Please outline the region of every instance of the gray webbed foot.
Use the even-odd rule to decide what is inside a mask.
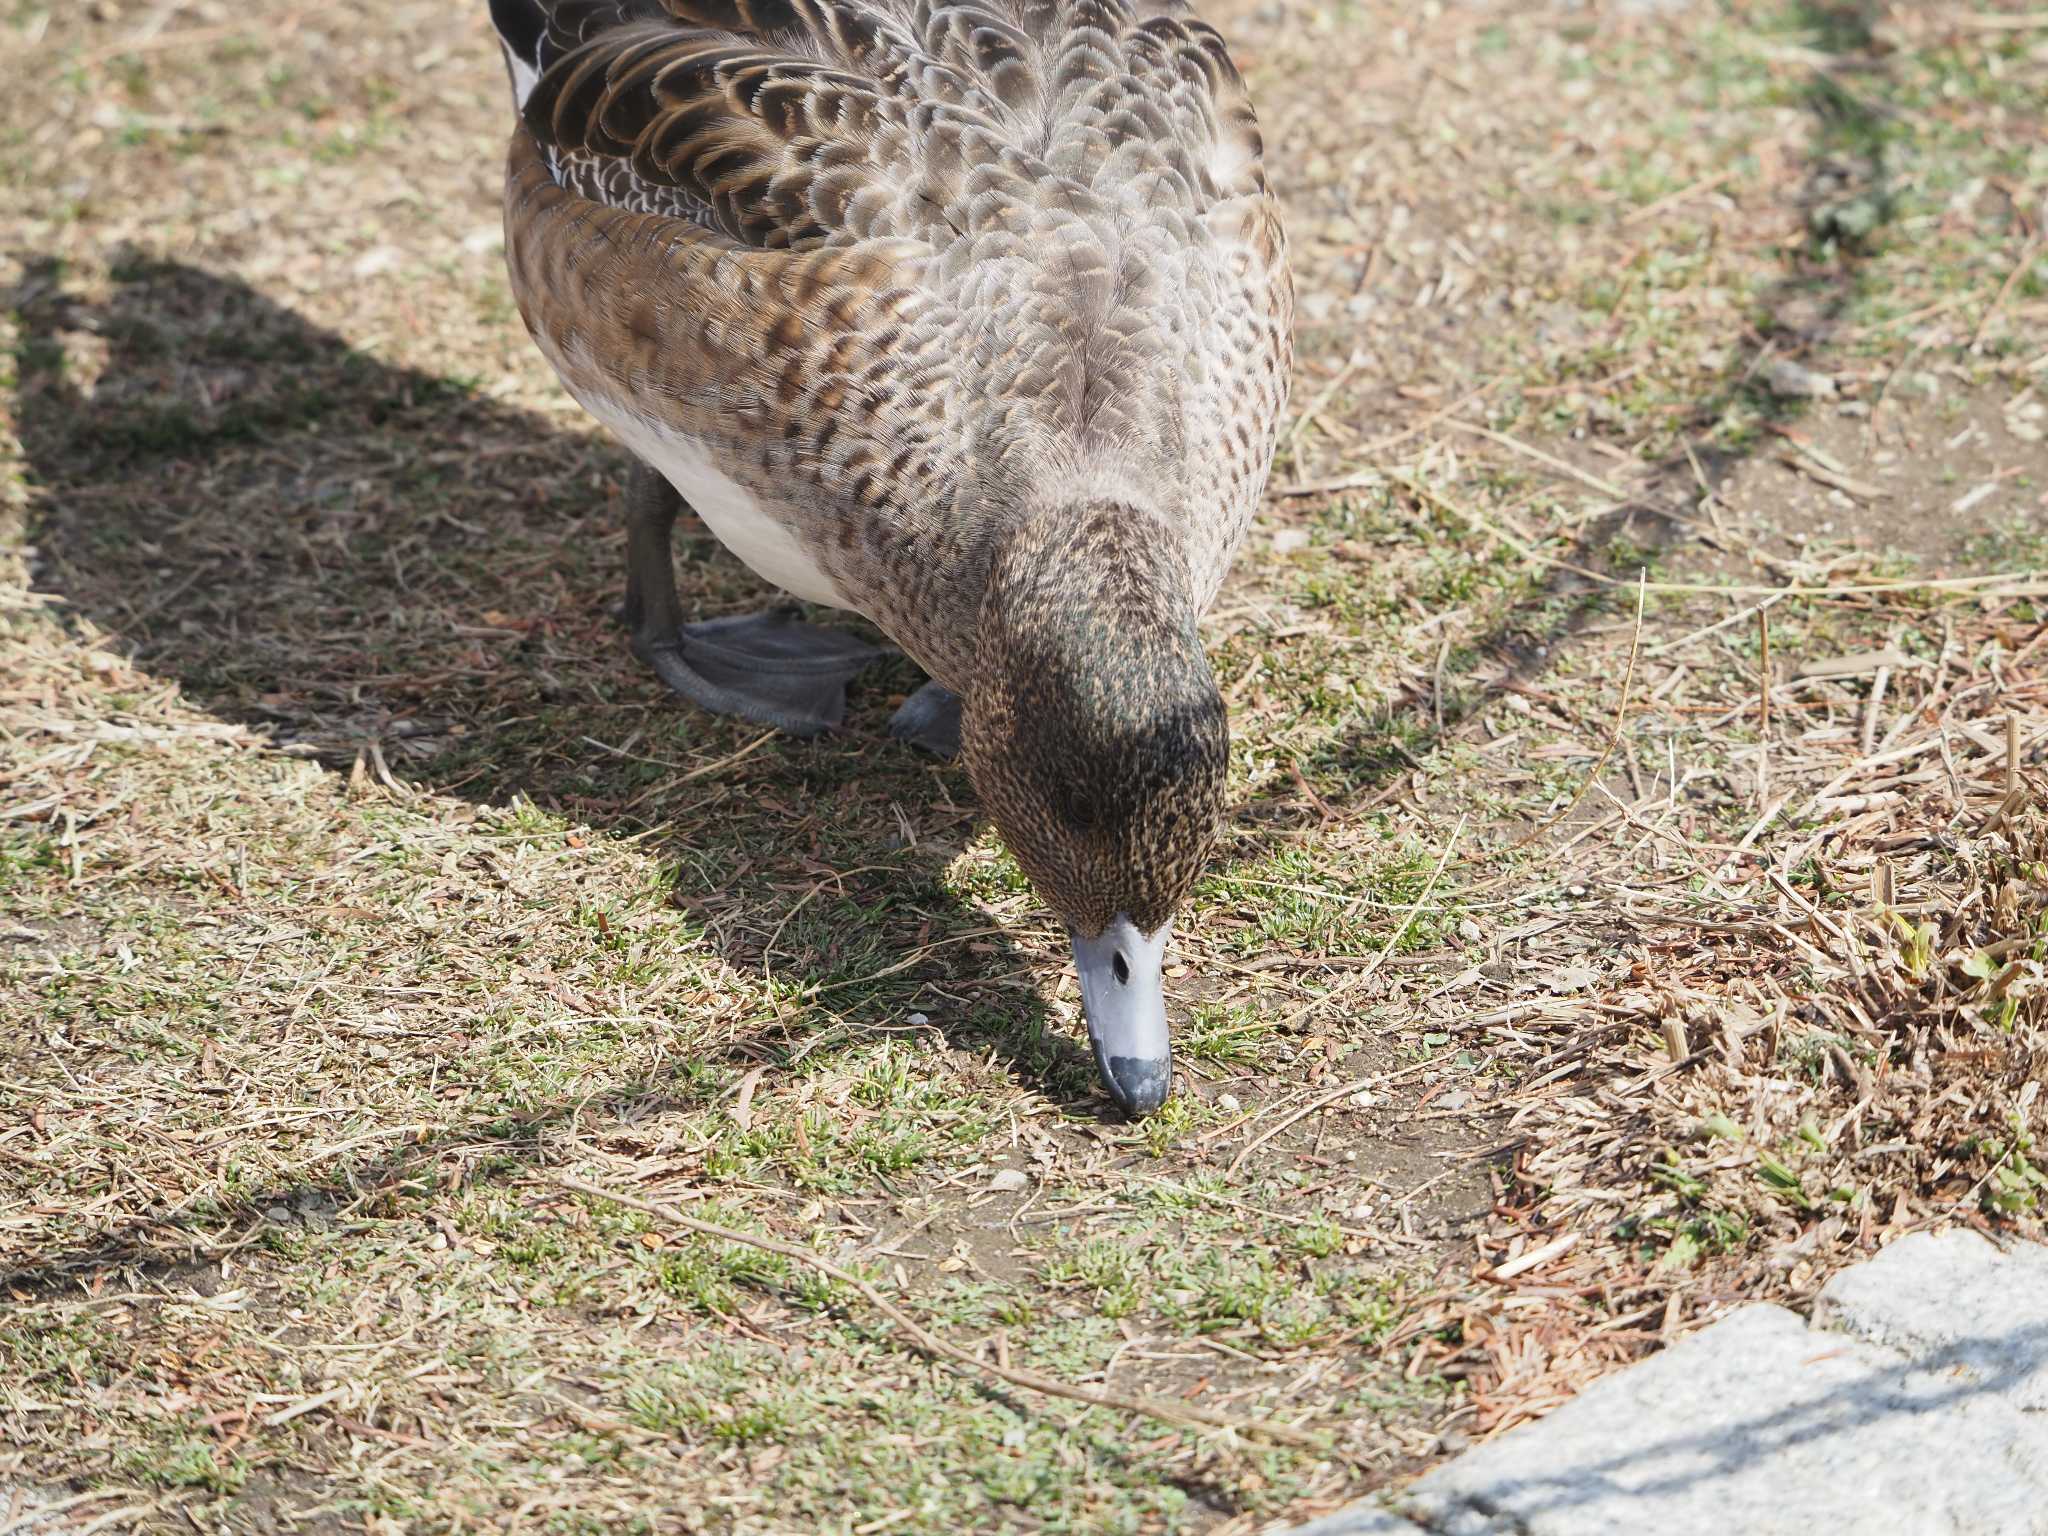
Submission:
[[[929,681],[905,701],[890,719],[888,730],[892,736],[920,747],[942,758],[951,759],[959,754],[961,698],[935,681]]]
[[[634,648],[673,691],[711,713],[739,716],[796,736],[812,736],[839,724],[845,715],[847,682],[887,652],[840,631],[801,622],[785,611],[725,617],[679,627],[664,634],[635,633]]]

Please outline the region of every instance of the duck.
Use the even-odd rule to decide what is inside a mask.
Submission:
[[[1288,393],[1294,291],[1252,101],[1219,33],[1181,0],[489,0],[515,103],[504,195],[506,270],[523,323],[569,395],[629,449],[623,615],[635,653],[672,692],[699,708],[810,737],[842,723],[849,683],[885,649],[805,616],[798,603],[861,615],[927,675],[888,723],[893,737],[961,762],[1000,838],[1069,934],[1089,1040],[1105,1088],[1130,1117],[1153,1113],[1170,1096],[1174,1066],[1164,986],[1173,924],[1211,857],[1227,814],[1229,715],[1199,631],[1260,503]],[[748,568],[789,598],[756,613],[689,618],[677,600],[671,530],[685,505]]]

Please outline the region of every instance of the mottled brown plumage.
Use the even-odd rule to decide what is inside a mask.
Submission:
[[[1147,933],[1170,920],[1200,871],[1220,823],[1228,758],[1227,717],[1198,638],[1189,571],[1180,550],[1156,528],[1156,515],[1113,503],[1040,515],[1017,524],[999,553],[981,616],[978,657],[964,712],[963,754],[978,790],[1020,863],[1049,902],[1083,933],[1097,933],[1120,911]]]
[[[507,255],[521,314],[570,391],[679,488],[740,558],[798,595],[862,612],[961,700],[962,755],[996,822],[1045,896],[1083,934],[1123,913],[1148,932],[1167,922],[1198,874],[1221,810],[1227,728],[1195,625],[1216,594],[1260,496],[1285,396],[1293,299],[1250,101],[1217,33],[1173,0],[492,0],[523,110],[510,151]],[[653,507],[635,545],[666,546],[665,513]]]

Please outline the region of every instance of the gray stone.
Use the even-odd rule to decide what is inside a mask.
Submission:
[[[1773,395],[1783,398],[1827,398],[1836,395],[1837,387],[1833,378],[1806,368],[1791,359],[1778,359],[1769,366],[1764,375],[1766,386]]]
[[[1425,1529],[1370,1502],[1362,1501],[1323,1519],[1292,1529],[1285,1536],[1429,1536]]]
[[[1778,1306],[1746,1307],[1647,1362],[1598,1382],[1547,1418],[1455,1458],[1390,1501],[1365,1503],[1304,1528],[1296,1536],[1793,1536],[2048,1536],[2048,1249],[2023,1246],[2006,1253],[1967,1231],[1911,1236],[1831,1280],[1817,1299],[1813,1326]]]
[[[2048,1411],[2048,1250],[2024,1245],[2005,1253],[1973,1232],[1916,1233],[1893,1244],[1875,1258],[1834,1275],[1815,1300],[1814,1325],[1847,1333],[1908,1355],[1924,1368],[1954,1371],[2028,1412]]]
[[[2021,1413],[1988,1386],[1945,1368],[1925,1369],[1896,1352],[1852,1337],[1817,1334],[1789,1310],[1747,1307],[1638,1367],[1607,1377],[1542,1422],[1468,1453],[1416,1483],[1400,1506],[1435,1536],[1730,1536],[1808,1536],[1835,1530],[1873,1536],[2048,1536],[2048,1422]]]

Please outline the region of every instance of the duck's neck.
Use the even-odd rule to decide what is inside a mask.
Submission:
[[[1078,688],[1072,704],[1107,727],[1122,719],[1142,724],[1162,708],[1214,690],[1199,638],[1197,605],[1189,565],[1174,524],[1150,509],[1121,500],[1093,500],[1030,511],[1011,526],[995,552],[980,617],[978,669],[1072,681]]]
[[[1227,714],[1200,642],[1188,563],[1170,524],[1126,504],[1093,502],[1024,518],[998,552],[981,614],[975,677],[965,699],[961,750],[980,797],[1040,893],[1079,931],[1093,934],[1121,913],[1150,933],[1169,918],[1193,884],[1221,818],[1228,759]]]

